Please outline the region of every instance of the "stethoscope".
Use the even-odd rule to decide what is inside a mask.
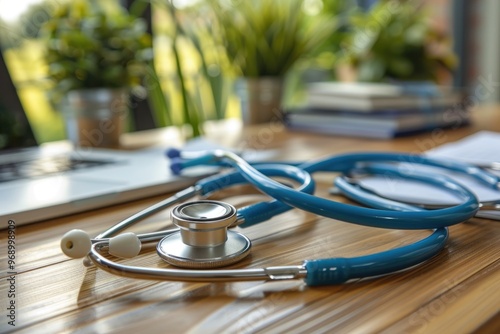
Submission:
[[[465,173],[499,190],[499,178],[480,169],[466,164],[439,161],[421,156],[387,153],[350,154],[335,156],[313,162],[301,164],[300,168],[284,164],[253,166],[234,153],[218,150],[187,159],[180,154],[172,159],[172,170],[177,173],[188,167],[202,165],[220,165],[234,167],[234,172],[208,178],[185,190],[122,221],[91,240],[82,230],[69,231],[61,241],[62,250],[71,257],[87,257],[98,267],[120,276],[147,279],[197,281],[280,280],[301,278],[310,286],[342,283],[350,279],[382,275],[409,268],[434,256],[444,247],[449,234],[446,227],[467,220],[475,215],[480,206],[477,199],[473,193],[453,180],[440,176],[410,173],[393,166],[384,166],[384,173],[428,183],[448,189],[462,199],[461,203],[452,207],[427,210],[414,206],[383,199],[364,203],[374,205],[375,209],[340,203],[314,196],[314,184],[310,174],[319,171],[349,173],[356,172],[376,172],[374,162],[408,162],[431,165]],[[300,265],[244,269],[212,269],[235,263],[247,256],[251,244],[250,240],[241,234],[227,229],[233,226],[247,226],[264,221],[291,208],[295,207],[327,217],[368,226],[399,229],[435,229],[431,235],[415,243],[372,255],[350,258],[339,258],[307,260]],[[248,182],[275,199],[237,210],[229,204],[206,200],[184,203],[171,210],[172,221],[179,229],[138,235],[128,233],[112,236],[149,215],[195,195],[206,195],[212,192],[244,181]],[[157,242],[157,254],[172,265],[188,269],[145,268],[120,264],[103,256],[101,252],[107,249],[110,254],[122,257],[132,257],[138,254],[142,243]],[[273,180],[269,176],[285,177],[302,183],[296,190]]]

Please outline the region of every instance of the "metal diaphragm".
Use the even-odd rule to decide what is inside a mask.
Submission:
[[[160,257],[170,264],[181,267],[203,269],[221,267],[237,262],[249,254],[251,243],[247,237],[234,231],[228,231],[228,227],[236,221],[236,210],[232,205],[217,201],[202,200],[182,204],[173,209],[171,214],[173,223],[179,227],[180,231],[167,236],[158,243],[157,250]]]

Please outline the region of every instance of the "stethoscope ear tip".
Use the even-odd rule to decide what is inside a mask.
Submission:
[[[91,251],[92,241],[89,235],[84,231],[77,228],[66,233],[61,240],[60,245],[62,252],[67,256],[71,258],[83,258]],[[109,248],[108,252],[112,255],[123,258],[132,258],[138,255],[141,249],[141,242],[136,234],[131,232],[127,232],[109,239],[108,244]]]
[[[90,236],[84,231],[79,229],[76,229],[66,232],[61,240],[60,245],[62,252],[67,256],[71,258],[82,258],[86,256],[89,252],[91,248],[92,244]]]
[[[165,153],[167,157],[171,159],[174,158],[179,158],[181,155],[181,151],[179,149],[173,148],[168,148]]]
[[[165,155],[171,160],[170,167],[171,170],[174,175],[178,175],[180,174],[183,167],[182,163],[181,152],[179,149],[174,148],[170,148],[165,151]]]
[[[111,255],[122,258],[132,258],[140,254],[141,246],[141,242],[136,234],[131,232],[126,232],[109,239],[109,249],[108,251]]]
[[[172,158],[171,162],[170,167],[171,170],[174,175],[179,175],[181,172],[183,168],[183,163],[181,158]]]

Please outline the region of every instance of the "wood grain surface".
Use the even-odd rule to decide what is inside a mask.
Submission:
[[[274,282],[202,283],[162,282],[121,278],[96,269],[84,267],[81,260],[69,260],[59,250],[59,240],[65,232],[74,228],[81,228],[94,235],[118,221],[168,196],[159,196],[15,228],[15,276],[8,273],[8,237],[7,222],[1,221],[0,240],[1,277],[0,284],[1,311],[0,332],[18,331],[24,333],[204,333],[439,333],[500,332],[500,225],[498,221],[475,218],[450,228],[450,238],[445,249],[437,256],[419,266],[387,276],[355,280],[343,285],[318,287],[307,287],[300,281]],[[292,210],[265,223],[240,230],[254,242],[250,257],[229,268],[254,268],[279,265],[299,265],[305,259],[332,257],[350,257],[377,252],[410,243],[428,235],[430,231],[405,231],[370,228],[319,217],[299,210]],[[418,153],[482,130],[500,131],[500,107],[486,106],[474,110],[474,123],[470,126],[456,129],[440,130],[394,140],[369,140],[356,138],[325,136],[286,131],[278,122],[245,129],[236,121],[208,124],[207,137],[220,144],[236,148],[276,150],[275,158],[292,160],[311,159],[342,152],[363,151],[394,151]],[[124,141],[128,149],[150,145],[180,145],[182,141],[176,129],[162,129],[131,135]],[[266,197],[246,186],[240,186],[220,193],[215,198],[225,198],[237,207]],[[147,219],[132,229],[137,232],[153,231],[170,226],[169,214],[167,210]],[[169,267],[156,256],[154,249],[148,248],[137,258],[119,262],[161,268]],[[344,201],[326,193],[335,175],[319,174],[315,177],[318,187],[318,195]],[[9,324],[9,304],[13,299],[15,303],[15,328]],[[15,298],[8,297],[14,276]]]

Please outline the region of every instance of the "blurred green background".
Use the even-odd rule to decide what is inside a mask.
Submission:
[[[304,97],[302,93],[304,85],[312,81],[340,80],[338,68],[353,67],[360,72],[359,78],[366,81],[430,79],[424,75],[427,70],[436,75],[435,59],[426,59],[423,51],[431,38],[451,48],[445,32],[434,29],[427,12],[415,13],[415,1],[399,1],[398,12],[391,12],[385,7],[395,1],[293,0],[303,12],[305,27],[296,28],[299,34],[320,21],[324,28],[321,45],[299,59],[286,74],[284,106],[300,104]],[[138,16],[150,10],[153,41],[155,75],[159,80],[163,94],[167,102],[165,109],[153,111],[154,127],[185,124],[189,122],[209,120],[240,116],[238,100],[232,89],[233,83],[241,73],[235,73],[235,60],[229,59],[222,48],[228,49],[227,40],[221,40],[221,31],[230,37],[231,31],[222,31],[215,7],[226,6],[231,11],[244,13],[247,2],[232,0],[121,1],[115,0],[100,0],[99,4],[124,5]],[[48,67],[45,58],[45,42],[40,37],[40,30],[51,17],[52,13],[67,0],[0,0],[0,40],[11,75],[39,142],[59,140],[65,137],[62,116],[49,102],[48,93],[54,85],[47,77]],[[450,69],[456,64],[453,55],[448,51],[435,57]],[[272,5],[289,7],[291,2],[276,0]],[[188,114],[183,105],[185,97],[190,103]],[[271,24],[264,32],[279,29]],[[262,17],[278,17],[270,13],[262,13]],[[375,22],[378,28],[367,30]],[[98,0],[88,0],[92,6]],[[412,70],[412,64],[418,64],[416,68]],[[134,130],[134,124],[130,124],[130,130]],[[261,28],[254,26],[255,31]]]

